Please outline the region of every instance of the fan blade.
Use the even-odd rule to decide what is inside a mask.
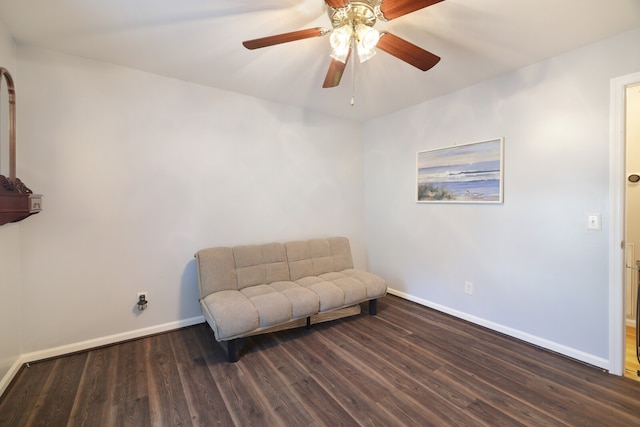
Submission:
[[[335,9],[348,6],[349,4],[349,0],[325,0],[325,3],[330,7]]]
[[[270,46],[295,41],[310,38],[322,36],[330,32],[327,29],[319,27],[317,28],[313,28],[286,33],[242,42],[242,43],[246,48],[251,50]]]
[[[344,63],[333,58],[331,63],[323,84],[322,88],[329,88],[338,86],[351,54],[351,48],[347,57]]]
[[[387,32],[383,32],[377,45],[378,48],[415,67],[423,71],[427,71],[438,63],[441,58],[403,39]]]
[[[443,1],[444,0],[382,0],[380,8],[384,20],[391,20],[410,13]]]

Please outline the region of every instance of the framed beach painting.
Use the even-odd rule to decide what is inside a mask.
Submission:
[[[503,138],[490,140],[419,152],[417,154],[417,203],[503,203],[503,162],[504,142]]]

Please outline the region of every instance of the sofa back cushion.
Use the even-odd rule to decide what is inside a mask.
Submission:
[[[198,275],[199,295],[201,300],[211,293],[226,290],[237,290],[237,281],[234,257],[232,248],[224,247],[202,249],[195,254]]]
[[[300,278],[353,268],[353,264],[349,240],[343,237],[332,238],[289,242],[284,244],[276,243],[230,247],[218,247],[199,250],[195,255],[197,267],[200,300],[212,293],[225,290],[240,290],[250,286],[273,283],[280,281],[294,281]]]
[[[251,286],[289,280],[289,272],[284,244],[280,243],[269,243],[271,244],[239,246],[233,248],[233,257],[234,255],[238,290]]]
[[[316,239],[304,241],[295,241],[285,243],[286,253],[290,277],[290,280],[294,281],[304,277],[315,276],[330,272],[341,271],[346,269],[353,268],[352,256],[348,239],[343,237],[336,237],[325,239]]]

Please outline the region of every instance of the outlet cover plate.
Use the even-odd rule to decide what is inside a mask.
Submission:
[[[465,281],[465,284],[464,293],[468,295],[473,295],[473,283],[471,282]]]

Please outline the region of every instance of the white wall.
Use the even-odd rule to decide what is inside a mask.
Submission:
[[[10,370],[15,370],[15,365],[20,356],[21,318],[20,264],[19,251],[19,224],[7,224],[0,227],[0,395],[7,384],[3,379]],[[7,86],[3,78],[0,99],[0,130],[0,175],[9,176],[8,115]],[[15,80],[19,80],[16,68],[16,55],[14,42],[7,30],[4,23],[0,21],[0,66],[6,68]],[[17,168],[19,173],[21,164],[19,157]],[[18,89],[16,89],[18,100],[20,95]]]
[[[350,237],[356,264],[364,265],[363,219],[363,157],[361,125],[210,88],[36,48],[18,46],[22,93],[19,113],[23,119],[21,156],[23,176],[33,189],[44,194],[44,211],[21,227],[24,300],[24,353],[28,353],[200,316],[193,254],[200,248],[341,235]],[[137,291],[149,291],[149,309],[139,315],[134,309]]]
[[[609,140],[609,79],[640,70],[640,30],[635,30],[365,124],[365,231],[370,269],[390,280],[390,286],[402,295],[600,366],[608,365],[608,330]],[[504,196],[503,205],[415,204],[415,152],[498,137],[505,137]],[[601,213],[604,225],[602,231],[586,230],[586,213]],[[474,296],[463,294],[465,280],[474,283]]]
[[[2,380],[8,372],[18,368],[14,365],[18,360],[21,353],[21,337],[22,323],[20,276],[19,239],[19,224],[7,224],[0,227],[0,359],[0,395],[7,384]]]

